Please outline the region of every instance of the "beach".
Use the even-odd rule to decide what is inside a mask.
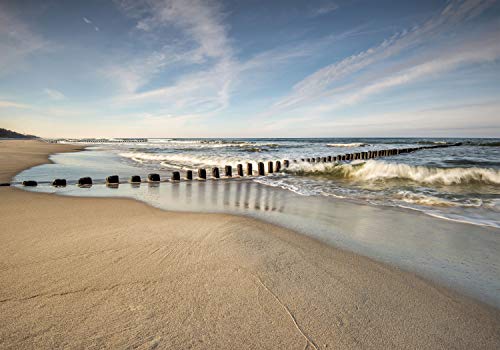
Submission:
[[[324,349],[329,348],[368,349],[494,349],[500,346],[500,314],[498,310],[428,281],[414,274],[332,246],[289,230],[257,220],[233,215],[168,212],[128,199],[62,197],[50,194],[32,193],[9,187],[0,187],[0,202],[0,348],[215,348]],[[31,141],[0,141],[0,182],[7,182],[21,170],[47,162],[49,154],[76,151],[79,147]]]

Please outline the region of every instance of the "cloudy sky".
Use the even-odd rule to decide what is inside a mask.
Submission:
[[[369,0],[274,1],[240,0],[229,1],[193,0],[41,1],[0,1],[0,127],[50,137],[274,137],[369,136],[456,136],[500,137],[500,4],[494,0],[373,1]]]

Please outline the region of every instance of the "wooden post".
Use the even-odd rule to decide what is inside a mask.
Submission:
[[[67,183],[66,179],[56,179],[52,182],[52,186],[57,187],[64,187],[68,184]]]
[[[285,168],[288,168],[289,166],[289,160],[284,160],[283,163]],[[296,162],[295,160],[294,162]]]
[[[119,184],[119,176],[117,175],[111,175],[106,178],[106,184]]]
[[[312,158],[310,159],[313,164],[315,162],[315,158]]]
[[[258,174],[259,176],[263,176],[265,175],[264,164],[263,162],[259,162],[258,165]]]
[[[272,161],[268,161],[268,173],[273,173],[273,163]]]
[[[276,172],[280,172],[281,168],[281,163],[280,161],[276,161],[276,165],[275,166]]]
[[[78,180],[78,185],[81,186],[88,186],[92,185],[92,179],[89,177],[83,177]]]
[[[346,154],[346,160],[350,160],[351,158],[351,154]]]
[[[171,180],[174,181],[180,181],[180,172],[178,171],[174,171],[172,174]]]
[[[191,170],[187,170],[186,175],[186,179],[188,180],[192,180],[193,178],[193,171]]]
[[[218,167],[214,167],[213,169],[212,167],[212,177],[215,178],[220,178],[219,168]]]
[[[323,163],[327,162],[327,157],[322,157],[322,161]]]
[[[251,163],[247,163],[247,175],[249,176],[253,176],[253,164]]]
[[[134,175],[130,177],[129,182],[133,184],[140,183],[141,183],[141,177],[137,175]]]
[[[311,162],[311,158],[307,158],[306,160],[307,162]]]
[[[318,158],[317,156],[316,161],[318,164],[321,160],[321,158],[319,157]]]
[[[30,187],[36,187],[37,185],[37,181],[31,180],[27,180],[22,182],[23,186]]]
[[[230,177],[232,177],[232,166],[228,165],[226,165],[225,168],[225,176]]]
[[[198,178],[201,179],[206,179],[207,177],[206,173],[206,169],[200,168],[202,169],[198,169]]]
[[[328,162],[331,162],[332,160],[332,156],[328,156],[327,159]]]
[[[237,172],[238,176],[239,176],[243,177],[244,175],[243,169],[243,165],[241,164],[237,164]]]
[[[160,176],[159,174],[151,173],[153,174],[148,174],[148,181],[151,182],[160,182]]]

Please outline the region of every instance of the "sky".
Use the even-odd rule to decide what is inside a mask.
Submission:
[[[381,137],[500,137],[500,3],[494,0],[373,1],[369,0],[268,1],[166,0],[0,1],[0,127],[46,137]]]

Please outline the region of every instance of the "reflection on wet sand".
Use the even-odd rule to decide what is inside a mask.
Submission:
[[[245,215],[274,223],[337,246],[416,272],[450,286],[496,306],[500,306],[500,297],[497,292],[500,287],[500,282],[497,277],[500,272],[500,257],[497,253],[500,247],[496,229],[441,220],[401,209],[383,208],[317,196],[302,196],[279,188],[267,186],[245,179],[230,180],[182,181],[178,183],[143,183],[139,185],[124,184],[112,189],[99,183],[87,189],[70,186],[63,188],[55,188],[49,185],[42,185],[29,191],[56,192],[63,195],[104,197],[108,196],[134,198],[164,210],[227,213]]]

